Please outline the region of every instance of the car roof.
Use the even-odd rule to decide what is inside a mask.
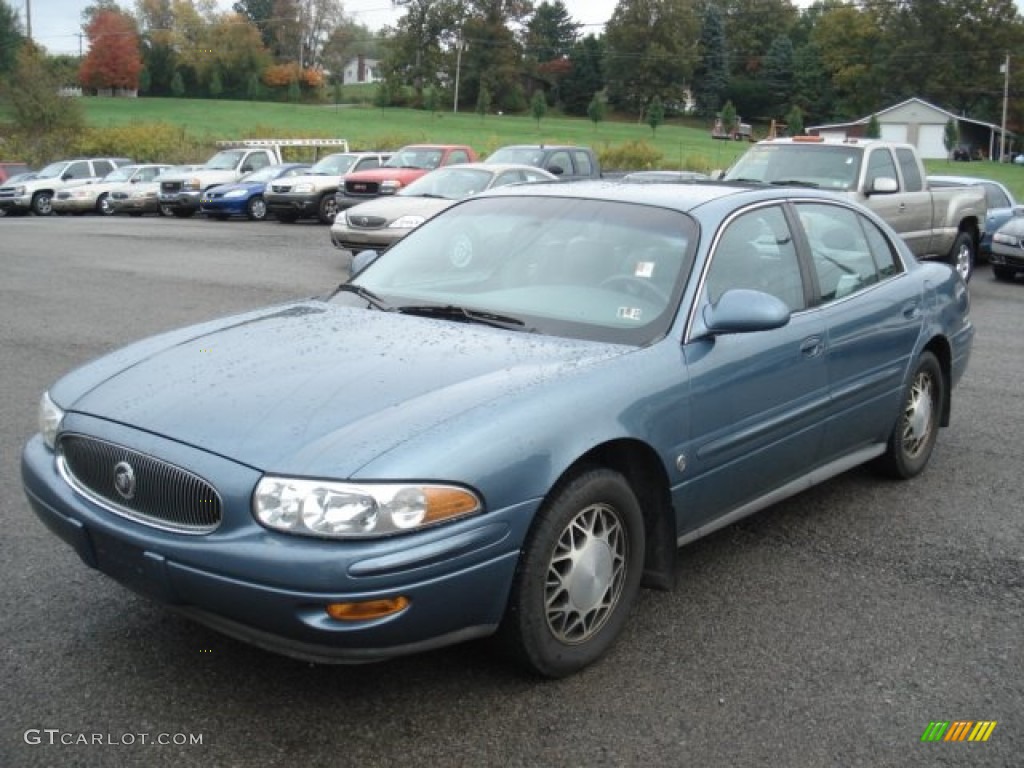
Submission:
[[[639,203],[690,212],[706,204],[732,197],[737,198],[734,206],[761,201],[801,198],[845,202],[828,191],[797,187],[784,187],[735,182],[699,181],[683,184],[640,184],[619,179],[564,181],[555,184],[512,185],[488,191],[474,197],[520,196],[573,197],[614,202]]]

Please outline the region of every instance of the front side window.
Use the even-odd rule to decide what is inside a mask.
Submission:
[[[793,238],[782,208],[775,205],[756,209],[740,214],[726,224],[716,244],[706,282],[709,300],[714,303],[727,291],[733,289],[757,290],[778,297],[794,312],[805,308],[804,288]]]
[[[546,196],[472,197],[425,222],[351,281],[378,295],[392,310],[425,315],[424,307],[445,312],[448,319],[460,309],[509,320],[510,325],[521,330],[573,338],[642,345],[666,335],[675,316],[684,281],[691,267],[697,228],[692,219],[681,212],[631,203]],[[341,292],[333,301],[355,305],[359,300],[352,292]]]
[[[85,179],[91,177],[91,170],[88,161],[77,161],[69,164],[67,169],[61,178],[76,179]]]
[[[888,149],[880,148],[876,148],[870,152],[868,157],[867,172],[867,189],[872,189],[876,179],[881,178],[886,178],[897,179],[896,166]]]

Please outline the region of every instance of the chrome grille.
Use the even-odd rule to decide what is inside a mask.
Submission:
[[[377,229],[385,226],[387,222],[386,217],[376,216],[369,216],[353,212],[347,215],[347,219],[350,226],[354,228],[369,229]]]
[[[75,490],[112,512],[155,527],[186,533],[201,534],[213,531],[221,522],[222,502],[214,487],[198,476],[181,468],[137,451],[82,435],[64,434],[58,445],[58,465],[65,478]]]
[[[379,194],[379,183],[375,181],[345,181],[345,190],[347,194],[359,196],[375,196]]]
[[[177,193],[181,191],[184,183],[180,181],[174,182],[161,182],[160,188],[162,193],[169,194]]]

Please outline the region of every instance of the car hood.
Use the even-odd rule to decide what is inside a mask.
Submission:
[[[349,218],[364,216],[382,217],[390,221],[408,215],[420,215],[428,218],[459,201],[455,200],[425,197],[396,195],[375,199],[350,208],[345,214]]]
[[[96,361],[63,379],[50,391],[56,403],[69,410],[128,425],[221,455],[260,470],[346,477],[407,439],[442,425],[469,410],[505,398],[630,351],[632,347],[571,340],[310,301],[227,319],[144,341]]]

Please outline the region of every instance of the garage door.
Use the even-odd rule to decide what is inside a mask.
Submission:
[[[940,125],[922,125],[919,127],[918,140],[918,150],[921,157],[929,159],[942,159],[947,157],[947,153],[944,145],[944,126]]]
[[[883,124],[880,125],[880,138],[888,141],[904,143],[907,141],[907,124]]]

